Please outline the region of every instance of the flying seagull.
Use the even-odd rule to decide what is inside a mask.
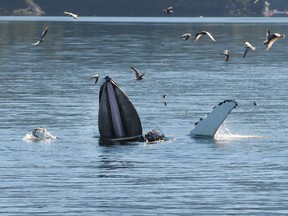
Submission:
[[[45,28],[42,33],[40,39],[36,42],[31,44],[34,45],[35,45],[35,46],[39,44],[44,41],[44,38],[48,31],[48,27],[45,27]]]
[[[243,58],[245,58],[248,52],[251,50],[255,51],[256,49],[256,47],[252,45],[247,41],[244,42],[245,46],[245,50],[244,53]]]
[[[78,15],[70,12],[64,11],[64,15],[65,14],[72,17],[72,18],[77,19],[78,17]]]
[[[192,37],[191,33],[185,33],[180,36],[180,38],[184,39],[182,40],[187,40],[191,37]]]
[[[202,35],[208,35],[212,41],[213,39],[214,43],[216,41],[212,35],[207,31],[203,31],[196,33],[196,34],[194,38],[194,43],[197,42]]]
[[[168,14],[174,13],[173,8],[172,6],[168,6],[167,8],[163,9],[162,10],[163,13]]]
[[[224,50],[223,53],[222,53],[219,55],[224,55],[226,63],[229,59],[230,53],[230,51],[228,50]]]
[[[90,79],[95,79],[95,84],[96,84],[100,76],[101,75],[96,74],[92,76],[91,75]]]
[[[142,80],[145,73],[140,74],[139,72],[135,67],[131,66],[131,68],[134,72],[135,74],[136,80]]]
[[[266,45],[266,47],[265,51],[267,51],[271,48],[274,43],[275,42],[279,39],[281,39],[285,38],[285,35],[283,34],[275,33],[271,34],[269,30],[268,30],[266,34],[266,40],[264,41],[264,45]]]

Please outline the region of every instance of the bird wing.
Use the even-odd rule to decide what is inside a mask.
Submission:
[[[226,63],[229,59],[229,54],[226,54],[225,57],[225,58]]]
[[[277,37],[273,37],[273,38],[269,40],[266,44],[266,48],[265,51],[267,51],[271,48],[274,43],[275,42],[279,39]]]
[[[44,38],[48,31],[48,27],[45,27],[45,28],[42,33],[40,38],[43,39]]]
[[[144,73],[140,75],[138,79],[142,79],[142,77],[146,74]]]
[[[201,33],[196,33],[195,37],[194,38],[194,42],[193,40],[194,43],[197,42],[202,35]]]
[[[252,45],[248,42],[246,41],[245,43],[245,47],[247,47],[253,50],[256,50],[256,47]]]
[[[95,79],[95,84],[96,84],[99,78],[99,75],[97,74],[94,75],[89,78],[91,79]]]
[[[135,67],[131,66],[131,68],[134,72],[137,79],[141,78],[140,77],[140,75],[138,71]],[[143,76],[143,75],[142,74],[142,76]]]
[[[216,40],[214,38],[209,32],[205,31],[204,33],[208,35],[211,39],[212,40],[215,42]]]
[[[268,40],[270,35],[270,31],[268,30],[267,29],[266,36],[267,41]]]
[[[79,18],[78,17],[78,16],[79,15],[75,14],[70,15],[75,19]]]
[[[247,54],[250,50],[251,48],[247,46],[246,45],[244,53],[243,58],[245,58]]]
[[[186,33],[180,36],[180,37],[184,39],[184,40],[188,40],[189,38],[190,36],[191,38],[191,34],[190,33]]]
[[[39,44],[41,42],[39,41],[36,42],[31,44],[35,46]]]

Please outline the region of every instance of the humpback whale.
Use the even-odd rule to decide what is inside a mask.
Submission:
[[[208,114],[206,118],[201,118],[200,121],[195,123],[195,128],[189,133],[193,136],[203,136],[214,137],[214,136],[223,122],[233,109],[237,107],[238,103],[234,100],[223,100],[225,101],[219,103],[218,106],[214,107],[212,112]]]
[[[100,134],[100,140],[105,141],[139,141],[143,140],[142,129],[141,121],[137,112],[135,108],[132,103],[128,97],[119,87],[115,81],[108,76],[106,76],[105,81],[100,88],[99,95],[99,103],[98,122],[98,126]]]

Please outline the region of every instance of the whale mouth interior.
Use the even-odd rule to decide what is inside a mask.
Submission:
[[[111,83],[109,83],[111,82],[107,83],[107,89],[109,101],[110,106],[111,116],[113,124],[114,132],[116,137],[125,137],[125,134],[123,126],[119,109],[117,102],[117,101],[113,87]]]
[[[117,83],[107,76],[105,77],[105,81],[102,85],[99,92],[99,103],[98,126],[100,134],[100,140],[112,141],[119,142],[130,140],[140,140],[143,138],[141,121],[137,112],[135,108],[130,100],[126,94],[118,87]]]

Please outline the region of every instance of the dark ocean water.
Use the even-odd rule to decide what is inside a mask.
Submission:
[[[263,44],[267,30],[287,34],[287,19],[279,18],[230,19],[226,18],[205,18],[166,20],[124,20],[97,18],[84,18],[74,21],[65,17],[36,18],[2,17],[0,21],[0,74],[0,123],[1,132],[0,159],[0,213],[6,215],[288,215],[288,201],[288,147],[287,138],[288,128],[287,105],[288,82],[287,39],[278,40],[267,53]],[[135,106],[141,119],[144,133],[158,126],[169,140],[153,145],[131,143],[124,145],[100,146],[98,138],[98,93],[103,77],[110,75],[127,94]],[[226,99],[235,99],[239,105],[230,114],[215,139],[194,139],[189,134],[195,123],[211,111],[214,106]],[[22,139],[36,127],[44,127],[60,139],[49,142],[30,142]],[[194,44],[192,40],[184,41],[178,37],[185,32],[195,33],[204,30],[211,31],[217,42],[204,37]],[[45,26],[50,27],[44,42],[38,46],[30,45],[37,40]],[[251,52],[243,59],[244,41],[248,41],[256,46],[256,50]],[[131,65],[146,73],[142,81],[135,80]],[[226,48],[232,53],[227,63],[220,54]],[[97,72],[102,77],[96,85],[89,77]],[[166,107],[162,97],[167,94]],[[253,101],[257,102],[259,106],[253,106]]]

